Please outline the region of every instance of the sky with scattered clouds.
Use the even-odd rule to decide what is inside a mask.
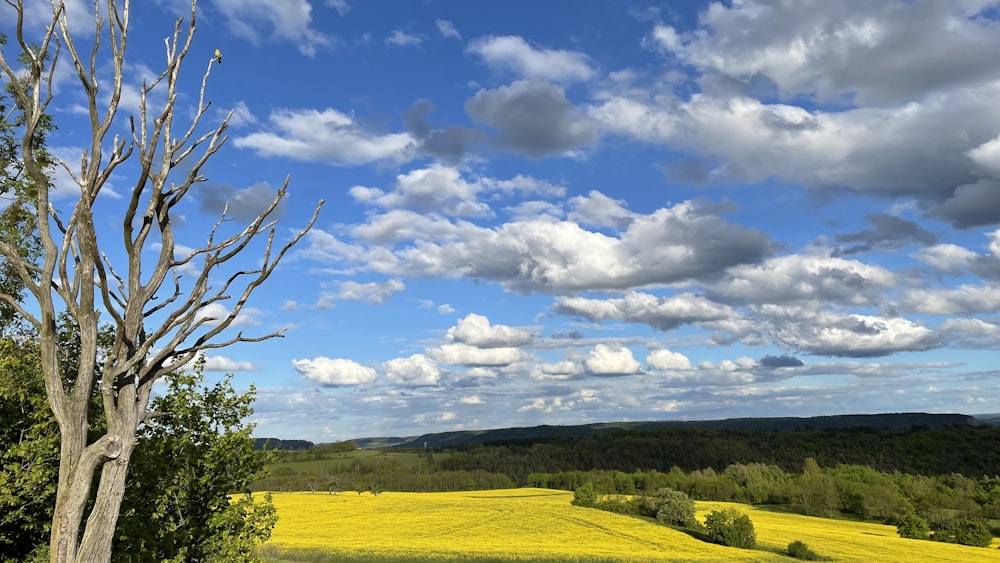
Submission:
[[[681,2],[290,0],[202,0],[193,49],[185,66],[178,116],[191,115],[201,75],[217,47],[224,63],[213,66],[207,92],[215,121],[232,111],[228,144],[208,165],[178,218],[178,242],[186,249],[199,247],[224,206],[236,224],[256,214],[290,175],[277,238],[286,240],[306,223],[318,199],[327,200],[318,222],[249,303],[232,329],[251,335],[286,329],[285,338],[213,351],[206,364],[212,379],[232,371],[237,387],[257,386],[257,435],[325,442],[365,436],[410,436],[433,431],[627,420],[694,419],[912,411],[1000,413],[1000,10],[1000,2],[981,0],[857,0]],[[133,112],[141,82],[157,74],[173,18],[184,13],[186,0],[134,1],[122,111]],[[88,143],[78,90],[67,68],[57,74],[53,152],[73,163]],[[129,176],[113,176],[99,206],[103,237],[114,245]],[[67,14],[82,38],[92,33],[84,0],[75,0]],[[64,204],[75,189],[61,172],[54,188]]]

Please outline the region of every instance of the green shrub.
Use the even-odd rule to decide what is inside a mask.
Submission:
[[[821,560],[820,556],[803,542],[798,540],[797,540],[790,543],[787,548],[787,551],[790,556],[797,559],[811,561],[816,561]]]
[[[598,494],[592,483],[588,482],[574,489],[574,497],[571,504],[583,507],[593,507],[596,505],[598,498]]]
[[[748,516],[733,508],[724,509],[710,512],[706,517],[705,526],[708,534],[713,541],[727,546],[745,548],[753,548],[756,543],[756,535],[752,522]]]
[[[897,534],[902,538],[927,540],[930,539],[930,531],[927,520],[913,513],[902,515],[897,521]]]
[[[667,488],[660,488],[651,495],[644,497],[639,503],[643,514],[649,516],[655,516],[658,521],[665,524],[689,527],[700,527],[695,517],[695,503],[686,493]]]
[[[595,504],[594,508],[611,512],[628,515],[640,515],[638,502],[626,496],[618,495],[611,495],[598,499]]]
[[[982,547],[988,547],[992,541],[992,534],[988,523],[982,519],[964,519],[956,522],[952,529],[954,535],[955,543],[971,546]]]

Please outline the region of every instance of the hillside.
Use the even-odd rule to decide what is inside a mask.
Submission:
[[[921,426],[932,428],[951,426],[977,426],[983,424],[973,416],[958,414],[888,413],[884,414],[855,414],[811,417],[743,418],[697,421],[656,421],[599,423],[565,426],[543,426],[431,433],[395,442],[390,438],[372,438],[353,441],[361,448],[370,443],[377,443],[382,447],[389,445],[396,448],[440,448],[481,443],[520,441],[556,437],[585,437],[611,431],[646,431],[684,429],[782,431],[795,431],[858,428],[894,429]]]

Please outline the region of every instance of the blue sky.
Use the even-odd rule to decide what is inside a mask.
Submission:
[[[183,117],[195,107],[198,81],[217,47],[224,63],[212,67],[207,94],[215,121],[232,109],[228,143],[203,171],[208,180],[191,191],[178,222],[178,243],[197,248],[227,201],[235,222],[255,211],[291,176],[277,237],[286,239],[306,223],[319,198],[326,201],[316,226],[253,298],[233,329],[250,335],[285,329],[285,338],[223,349],[208,356],[211,379],[232,371],[238,387],[257,386],[257,435],[321,441],[463,429],[626,420],[683,419],[911,411],[979,413],[1000,411],[997,351],[1000,339],[1000,3],[969,0],[673,3],[526,1],[203,0],[178,106]],[[162,65],[163,42],[185,1],[163,0],[133,5],[126,87],[134,89]],[[50,141],[57,155],[76,162],[84,139],[79,92],[63,68],[52,109],[60,128]],[[116,175],[99,203],[103,239],[113,246],[129,176]],[[88,34],[83,1],[69,3],[71,27]],[[70,201],[74,187],[57,176],[57,203]]]

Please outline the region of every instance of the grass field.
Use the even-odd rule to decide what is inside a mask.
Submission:
[[[280,519],[263,554],[272,561],[416,562],[446,560],[482,563],[513,560],[595,562],[624,561],[794,561],[780,554],[792,540],[802,540],[814,550],[833,561],[900,562],[936,561],[963,563],[1000,560],[1000,550],[971,547],[897,538],[894,527],[877,524],[813,518],[755,507],[736,505],[750,516],[757,530],[759,550],[743,550],[706,543],[686,534],[649,521],[570,505],[573,493],[538,489],[518,489],[445,493],[384,493],[380,495],[287,493],[273,494]],[[698,502],[701,517],[710,509],[729,505],[725,503]]]

